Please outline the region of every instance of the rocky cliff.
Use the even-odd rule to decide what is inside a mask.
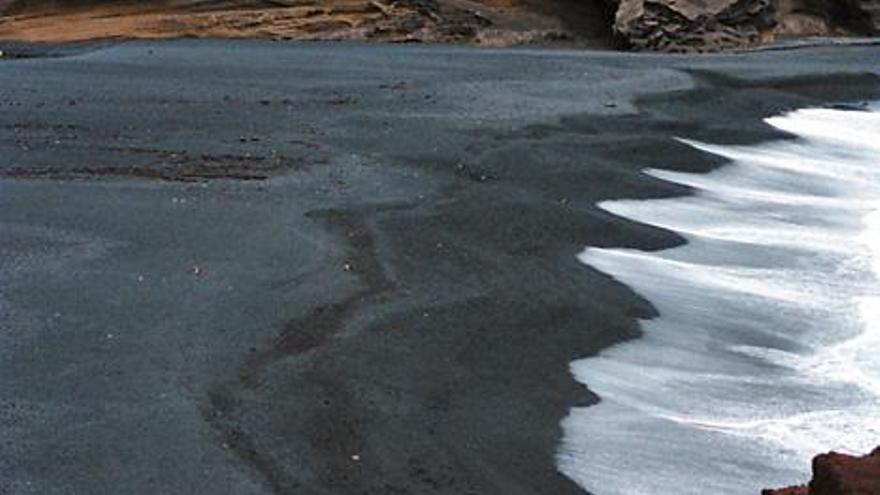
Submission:
[[[639,49],[656,49],[670,51],[706,51],[760,44],[785,36],[872,35],[880,34],[880,0],[617,0],[614,31],[626,44]]]
[[[843,2],[849,6],[849,9],[855,17],[853,21],[864,31],[875,35],[880,34],[880,1],[874,0],[852,0],[849,2]],[[848,13],[845,7],[844,16]]]
[[[812,467],[814,476],[808,485],[796,486],[776,490],[770,489],[762,491],[762,495],[880,495],[880,446],[871,453],[862,457],[851,456],[834,452],[820,455],[814,458]]]
[[[615,19],[614,29],[627,43],[636,48],[660,49],[671,51],[710,50],[754,44],[771,38],[776,22],[776,2],[769,0],[621,0]]]
[[[462,42],[490,45],[503,45],[565,41],[587,46],[613,46],[612,39],[629,48],[671,51],[710,51],[756,45],[787,36],[871,35],[880,33],[880,0],[172,0],[150,1],[122,0],[0,0],[0,39],[36,41],[72,41],[102,38],[159,38],[185,36],[290,39],[349,39],[409,42]]]
[[[489,45],[504,45],[561,41],[591,46],[611,44],[611,30],[604,4],[587,0],[150,0],[0,0],[0,39],[53,42],[76,41],[104,38],[139,38],[200,37],[317,40],[376,40],[396,42],[461,42]]]

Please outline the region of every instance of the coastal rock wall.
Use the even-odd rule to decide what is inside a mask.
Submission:
[[[841,2],[843,9],[842,13],[845,18],[849,16],[851,22],[856,29],[860,29],[866,33],[875,35],[880,34],[880,0],[850,0],[845,2]]]
[[[734,47],[743,47],[767,42],[781,36],[880,35],[880,0],[617,0],[614,30],[624,43],[635,49],[649,49],[669,51],[710,51]]]
[[[323,1],[301,0],[173,0],[152,1],[111,0],[0,0],[0,25],[0,38],[44,42],[59,42],[121,37],[134,38],[170,38],[182,36],[198,37],[321,40],[351,39],[358,40],[376,39],[386,41],[456,41],[471,38],[491,21],[472,9],[448,5],[439,0],[331,0]]]
[[[633,47],[641,49],[657,49],[669,51],[711,50],[755,44],[770,38],[776,23],[776,2],[768,0],[621,0],[615,19],[615,31]]]
[[[584,46],[611,46],[611,32],[623,46],[635,49],[670,51],[713,51],[757,45],[785,36],[880,35],[880,0],[320,0],[172,0],[150,1],[120,0],[0,0],[0,39],[36,41],[74,41],[101,38],[236,37],[286,39],[370,39],[401,42],[459,42],[494,45],[572,41]]]
[[[880,34],[880,0],[842,0],[838,1],[800,0],[779,0],[778,14],[779,22],[776,32],[781,35],[813,35],[846,34],[873,35]]]
[[[530,43],[569,42],[584,46],[611,46],[610,22],[601,0],[156,0],[0,0],[0,40],[51,42],[81,41],[102,38],[152,38],[197,37],[320,40],[378,40],[392,42],[457,42],[501,46]]]

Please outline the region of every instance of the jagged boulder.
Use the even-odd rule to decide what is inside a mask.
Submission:
[[[813,478],[808,485],[798,486],[775,490],[764,490],[761,495],[880,495],[880,446],[870,454],[860,457],[833,452],[816,456],[812,462]]]
[[[709,51],[754,45],[772,40],[779,36],[813,36],[850,34],[871,35],[880,34],[880,0],[605,0],[611,2],[616,10],[614,29],[617,36],[632,48],[671,51]]]
[[[634,48],[670,51],[702,51],[745,46],[762,42],[770,38],[776,23],[776,2],[772,0],[621,0],[615,18],[614,31]]]

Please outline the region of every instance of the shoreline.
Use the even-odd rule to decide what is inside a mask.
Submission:
[[[683,174],[651,167],[649,175],[694,188],[696,195],[655,201],[607,201],[600,206],[614,215],[680,232],[688,240],[683,246],[661,252],[587,248],[578,258],[634,289],[658,308],[658,316],[642,322],[646,340],[620,345],[572,365],[575,376],[586,381],[604,400],[598,407],[574,411],[566,421],[566,444],[561,463],[588,487],[602,487],[612,494],[647,493],[657,486],[679,486],[678,493],[754,494],[755,479],[769,486],[791,484],[819,450],[859,451],[872,448],[872,424],[865,422],[880,403],[869,378],[861,379],[855,349],[871,349],[870,324],[859,324],[864,298],[877,285],[871,266],[854,260],[872,259],[870,245],[862,240],[869,228],[851,227],[866,221],[865,204],[874,204],[870,175],[870,138],[833,141],[839,137],[871,132],[877,101],[865,107],[835,105],[829,110],[798,110],[767,119],[771,126],[798,136],[794,141],[776,141],[733,147],[688,141],[693,148],[735,160],[713,174]],[[715,465],[712,475],[694,476],[693,463]],[[827,269],[830,258],[839,271],[848,266],[847,276],[835,280],[835,270]],[[625,466],[632,477],[618,478],[613,466]]]
[[[0,180],[5,193],[0,228],[23,254],[44,260],[65,251],[59,272],[41,273],[38,264],[17,266],[3,288],[12,307],[40,317],[16,320],[26,333],[44,337],[37,357],[19,350],[5,362],[3,372],[19,378],[3,394],[39,406],[50,419],[25,412],[22,429],[38,441],[25,445],[8,483],[42,469],[41,493],[52,493],[64,483],[84,494],[98,483],[131,487],[133,492],[180,493],[206,470],[217,475],[215,491],[353,493],[363,490],[444,493],[582,493],[556,470],[553,456],[561,437],[559,421],[571,407],[595,401],[567,372],[570,362],[640,334],[635,319],[652,315],[653,308],[626,287],[576,261],[584,245],[662,249],[683,241],[672,233],[612,217],[594,206],[607,199],[672,197],[688,192],[639,173],[657,159],[672,160],[679,171],[706,171],[723,164],[670,139],[679,135],[711,142],[755,142],[782,137],[759,119],[795,106],[846,101],[880,98],[879,54],[857,47],[702,56],[590,53],[522,57],[518,50],[179,41],[125,43],[70,58],[9,61],[2,73],[6,164],[62,177],[86,166],[111,181]],[[72,465],[56,465],[39,455],[54,442],[45,424],[78,424],[76,413],[114,396],[101,414],[102,428],[89,428],[71,445]],[[155,457],[95,473],[79,470],[74,460],[103,452],[130,457],[135,449],[178,460],[200,451],[202,460],[182,462],[154,481]],[[264,182],[210,181],[218,167],[247,167],[247,153],[252,158],[283,156],[297,159]],[[107,168],[122,163],[148,171],[176,163],[204,174],[204,185],[127,180]],[[97,362],[125,371],[112,381],[67,353],[92,343],[91,333],[113,333],[123,347],[92,351]],[[141,426],[142,436],[128,444],[118,441],[136,405],[150,408],[159,389],[171,402]],[[38,385],[68,365],[73,371],[52,388],[90,382],[84,400],[62,390],[44,398]],[[40,323],[57,311],[76,332],[70,342],[52,344],[53,327]],[[126,280],[138,273],[163,283],[130,292]],[[119,247],[68,252],[68,235],[87,245]],[[181,438],[172,450],[150,440]],[[99,82],[82,75],[83,66],[104,75]],[[92,286],[93,290],[74,299],[69,289]],[[5,430],[3,438],[19,446],[17,432]],[[380,287],[362,299],[364,287]]]
[[[73,55],[79,52],[126,44],[198,42],[219,43],[269,43],[292,47],[309,46],[372,47],[418,47],[428,49],[455,49],[506,52],[525,52],[532,51],[557,55],[568,53],[575,55],[608,53],[623,56],[630,55],[637,56],[651,55],[671,58],[712,57],[768,52],[875,46],[880,45],[880,38],[853,36],[821,36],[783,37],[769,43],[746,47],[694,53],[662,52],[649,52],[614,48],[610,46],[599,46],[586,42],[551,42],[527,43],[499,46],[460,42],[427,41],[421,42],[373,41],[355,39],[336,39],[332,40],[308,39],[273,40],[256,37],[245,37],[237,38],[182,35],[164,38],[145,38],[120,36],[70,41],[31,41],[14,38],[0,38],[0,47],[5,55],[0,56],[0,60],[11,60],[25,58],[59,57]]]

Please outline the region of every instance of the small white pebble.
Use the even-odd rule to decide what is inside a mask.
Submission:
[[[358,462],[356,461],[360,461],[361,457],[359,456],[361,455],[355,454],[351,456],[351,458],[352,460]]]

